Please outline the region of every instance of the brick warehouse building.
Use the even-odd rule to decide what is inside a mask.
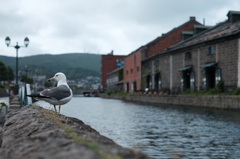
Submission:
[[[106,55],[102,55],[101,58],[101,82],[103,89],[106,89],[107,87],[107,74],[108,74],[118,68],[118,66],[117,65],[123,61],[125,56],[120,55],[118,56],[113,55],[113,50],[112,52]],[[121,67],[120,65],[119,67]]]
[[[141,89],[141,61],[142,47],[140,47],[140,48],[128,55],[124,60],[124,69],[123,67],[124,73],[124,88],[125,92],[133,92]]]
[[[145,78],[143,79],[142,88],[142,89],[146,88],[153,89],[157,89],[157,90],[162,88],[161,80],[163,80],[160,78],[165,78],[164,76],[162,77],[158,69],[152,69],[148,71],[144,68],[154,68],[154,66],[163,65],[165,64],[163,63],[159,64],[157,60],[151,62],[153,63],[150,63],[148,59],[157,54],[166,50],[167,48],[180,42],[184,39],[188,37],[189,37],[189,33],[191,36],[191,31],[193,30],[194,26],[199,26],[203,27],[200,29],[204,29],[203,25],[196,21],[195,17],[190,17],[189,20],[176,28],[173,29],[167,33],[162,35],[163,36],[159,37],[145,45],[142,50],[142,60],[141,58],[143,68],[142,70],[142,74]]]
[[[189,34],[188,39],[186,39],[174,46],[170,47],[166,50],[155,55],[144,59],[143,64],[143,68],[144,74],[142,74],[142,80],[145,84],[145,86],[149,86],[149,77],[152,83],[161,83],[162,87],[160,90],[167,89],[173,92],[178,92],[184,89],[199,90],[211,88],[214,88],[220,80],[223,80],[225,85],[225,90],[231,91],[240,86],[240,16],[240,12],[236,11],[229,11],[227,15],[228,19],[224,22],[218,24],[208,29],[206,28],[196,26],[193,31]],[[152,71],[157,71],[162,78],[160,80],[156,78],[157,74]],[[153,86],[151,89],[155,89]],[[203,31],[204,29],[208,30]]]
[[[134,51],[130,54],[124,59],[124,90],[127,92],[133,92],[137,90],[141,90],[141,89],[146,86],[142,86],[141,77],[142,64],[141,62],[143,58],[145,58],[153,56],[153,55],[158,53],[175,44],[181,41],[182,37],[188,35],[187,33],[193,29],[194,25],[202,25],[194,19],[196,18],[194,17],[190,17],[189,21],[188,21],[176,28],[175,28],[169,32],[157,38],[145,45],[139,48],[135,51]],[[185,31],[185,35],[181,33]]]

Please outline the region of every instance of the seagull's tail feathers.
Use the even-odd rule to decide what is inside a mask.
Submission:
[[[39,94],[35,94],[27,95],[25,96],[36,98],[51,98],[47,96],[43,96],[38,93]]]

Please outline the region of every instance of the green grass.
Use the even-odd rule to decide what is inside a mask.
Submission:
[[[236,88],[233,92],[221,92],[217,89],[216,88],[212,88],[212,89],[203,90],[199,91],[190,91],[189,89],[185,90],[182,92],[181,91],[181,95],[194,95],[198,96],[203,95],[203,96],[214,95],[223,95],[221,96],[226,95],[240,95],[240,88]]]
[[[215,86],[217,87],[205,90],[199,91],[190,91],[190,89],[186,89],[180,94],[187,95],[240,95],[240,88],[236,88],[233,92],[224,92],[224,81],[222,80]]]

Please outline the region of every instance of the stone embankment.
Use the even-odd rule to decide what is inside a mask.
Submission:
[[[95,130],[78,119],[65,116],[43,108],[35,106],[29,106],[19,109],[12,109],[5,118],[5,121],[0,134],[0,158],[5,159],[77,159],[134,159],[149,159],[150,157],[131,149],[123,148],[110,139],[101,135]]]
[[[104,98],[109,98],[120,99],[128,101],[145,103],[156,104],[164,104],[177,105],[192,106],[205,107],[221,109],[232,110],[239,110],[240,108],[240,96],[236,95],[225,95],[227,96],[215,95],[204,96],[198,95],[200,96],[192,95],[134,95],[136,94],[120,96],[122,95],[116,95],[112,94],[112,95],[101,94],[100,96]]]

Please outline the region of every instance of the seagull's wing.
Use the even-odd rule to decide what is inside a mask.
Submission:
[[[71,92],[70,88],[65,85],[60,85],[60,86],[49,89],[46,89],[41,92],[37,94],[34,94],[28,95],[26,96],[37,98],[50,98],[60,100],[65,98],[71,96]]]
[[[40,95],[46,98],[53,98],[59,100],[63,99],[64,98],[69,97],[71,94],[70,88],[65,85],[60,85],[60,86],[49,89],[46,89],[41,92],[40,91]]]

